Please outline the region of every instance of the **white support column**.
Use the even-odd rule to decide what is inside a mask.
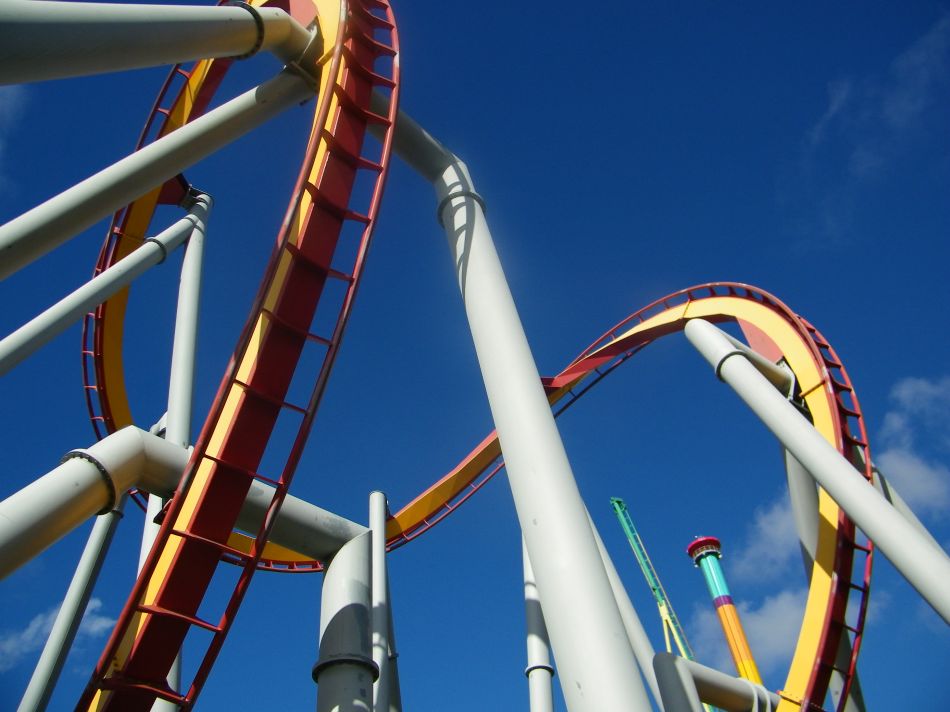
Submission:
[[[393,618],[391,610],[390,609],[388,632],[388,641],[389,649],[388,654],[389,662],[388,666],[389,676],[389,707],[377,710],[374,712],[402,712],[401,692],[400,687],[398,669],[398,653],[396,647]],[[391,595],[387,586],[387,598],[391,601]]]
[[[817,486],[813,477],[789,451],[783,448],[787,483],[792,511],[807,577],[810,578],[812,565],[816,556],[819,526],[819,500]]]
[[[702,701],[728,712],[747,712],[751,710],[776,709],[781,701],[778,695],[765,689],[762,685],[756,685],[747,680],[733,677],[714,669],[666,652],[660,652],[655,655],[654,665],[662,693],[664,707],[667,712],[703,712]]]
[[[150,268],[163,262],[166,256],[191,236],[203,234],[210,201],[201,196],[192,204],[188,215],[154,237],[147,238],[140,247],[0,341],[0,374],[5,373],[83,317],[88,312],[125,287]]]
[[[286,69],[272,79],[227,102],[115,163],[0,227],[0,280],[5,278],[115,211],[179,174],[185,169],[287,109],[313,97],[313,80]]]
[[[533,571],[525,543],[522,537],[523,566],[526,631],[527,666],[525,672],[528,682],[530,712],[553,712],[553,698],[552,681],[555,673],[550,660],[548,636]]]
[[[627,637],[636,658],[639,668],[656,703],[662,709],[662,704],[653,664],[655,651],[619,575],[592,519],[590,519],[590,525],[594,536],[616,601],[620,612]]]
[[[188,460],[189,451],[130,425],[86,450],[71,451],[63,464],[0,503],[0,579],[5,576],[98,512],[109,506],[113,486],[118,494],[133,486],[160,497],[171,497]],[[368,530],[364,527],[288,494],[272,528],[270,541],[318,560],[329,558],[346,542]],[[256,481],[251,487],[238,518],[238,527],[252,531],[258,528],[273,498],[274,488]],[[390,632],[390,646],[394,645]]]
[[[950,557],[925,536],[860,475],[855,469],[782,395],[777,392],[745,358],[733,358],[737,353],[718,328],[702,320],[692,319],[685,327],[686,336],[714,368],[721,379],[730,385],[740,397],[827,492],[944,620],[950,623]]]
[[[537,583],[567,705],[571,712],[607,712],[611,710],[650,710],[650,705],[639,675],[631,674],[636,662],[624,632],[622,620],[587,519],[587,513],[571,469],[487,225],[481,203],[463,162],[456,160],[434,182],[439,202],[438,215],[445,229],[496,428],[507,465],[508,478]]]
[[[373,682],[378,671],[372,657],[371,628],[371,593],[372,579],[371,532],[365,532],[343,546],[326,569],[321,602],[319,656],[312,675],[318,686],[317,712],[372,712]]]
[[[819,520],[819,502],[816,481],[789,451],[783,449],[788,487],[793,515],[800,544],[805,573],[806,582],[810,582],[817,547]],[[843,633],[836,653],[835,668],[831,673],[828,688],[836,710],[844,687],[844,678],[837,668],[846,669],[850,662],[851,646],[847,634]],[[864,712],[865,707],[857,674],[852,679],[848,698],[841,712]]]
[[[146,488],[166,488],[168,481],[177,482],[187,461],[187,451],[130,425],[86,449],[70,451],[61,465],[0,503],[0,578],[4,577],[96,513],[109,511],[122,493],[137,483]]]
[[[373,688],[373,711],[378,712],[388,712],[390,707],[390,694],[391,672],[389,663],[390,645],[389,638],[391,611],[389,600],[389,592],[386,553],[386,533],[387,501],[384,493],[375,491],[370,494],[369,524],[372,535],[372,593],[371,597],[372,625],[372,658],[378,669],[378,677]]]
[[[191,448],[191,426],[195,367],[204,247],[207,221],[213,201],[209,195],[191,190],[186,200],[204,208],[205,220],[197,225],[188,240],[181,268],[168,393],[168,406],[165,418],[165,440],[184,448]],[[166,501],[155,495],[150,495],[144,524],[139,564],[140,572],[158,535],[160,527],[155,520]],[[172,664],[167,680],[170,690],[179,691],[181,682],[181,652]],[[174,712],[179,707],[170,701],[157,699],[152,706],[152,712]]]
[[[259,50],[272,51],[286,63],[298,60],[312,39],[310,33],[282,10],[270,8],[176,6],[18,0],[4,0],[0,5],[0,84],[19,83],[96,74],[187,62],[207,58],[251,56]]]
[[[18,712],[45,712],[87,607],[117,526],[123,516],[121,512],[127,497],[123,494],[112,510],[97,517],[61,606],[57,614],[42,652],[18,708]]]
[[[438,217],[446,232],[486,391],[506,462],[509,483],[535,576],[567,706],[573,712],[652,709],[639,676],[630,674],[636,663],[623,629],[623,623],[587,519],[587,514],[539,378],[536,367],[485,220],[483,207],[464,164],[403,112],[399,112],[392,150],[423,176],[433,182],[439,202]],[[388,100],[374,92],[373,111],[384,111]]]

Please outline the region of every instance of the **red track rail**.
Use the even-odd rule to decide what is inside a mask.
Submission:
[[[79,703],[80,709],[99,702],[99,709],[148,710],[156,698],[170,700],[185,710],[192,708],[229,630],[258,563],[276,513],[286,493],[307,438],[338,349],[361,275],[387,172],[394,119],[398,106],[398,43],[392,11],[385,0],[359,0],[348,4],[346,19],[329,65],[330,89],[322,93],[308,155],[251,316],[243,332],[184,477],[170,505],[156,542]],[[255,478],[274,486],[275,492],[249,554],[232,549],[227,542],[248,489]],[[183,683],[184,694],[169,689],[164,679],[187,634],[206,630],[202,660],[190,683]],[[285,401],[302,352],[309,343],[325,350],[308,403],[295,404]],[[199,609],[222,560],[239,561],[242,571],[222,612],[214,616]],[[330,335],[309,331],[328,281],[341,279],[346,288]],[[364,225],[353,265],[345,272],[333,263],[343,226],[350,221]],[[296,433],[283,456],[267,444],[278,420],[292,414],[299,418]],[[381,124],[385,134],[380,155],[370,158],[361,154],[368,123]],[[360,170],[376,176],[365,207],[350,204],[353,185]],[[381,117],[367,110],[374,89],[390,93],[390,115]],[[267,462],[283,462],[276,477],[258,472],[267,449]],[[310,166],[318,157],[322,160],[316,180],[310,181]],[[228,430],[222,442],[212,442],[223,422]],[[250,353],[254,365],[248,373],[238,373]]]
[[[767,306],[784,317],[796,330],[817,363],[823,364],[826,374],[824,387],[834,398],[838,449],[871,481],[870,459],[864,422],[855,392],[841,362],[825,338],[809,323],[772,295],[744,284],[723,282],[692,287],[667,296],[630,315],[601,336],[555,377],[543,380],[550,396],[555,397],[555,416],[559,415],[615,369],[650,344],[650,340],[625,343],[619,339],[629,329],[660,313],[688,303],[723,296],[752,300]],[[865,622],[874,546],[855,542],[855,526],[842,511],[839,516],[839,533],[834,571],[834,592],[827,610],[821,638],[822,643],[802,709],[822,710],[832,670],[839,670],[846,684],[837,710],[843,710],[854,674]],[[459,492],[389,540],[388,549],[395,549],[422,535],[448,516],[505,467],[500,455],[471,476]],[[850,633],[852,653],[847,669],[836,667],[835,660],[840,637]],[[865,555],[857,582],[853,580],[852,570],[856,552]],[[496,441],[492,432],[466,459],[471,458]],[[854,625],[847,624],[845,617],[849,604],[856,608]],[[680,331],[682,324],[672,324],[660,336]],[[606,355],[600,350],[613,343],[616,348]],[[856,604],[849,599],[853,591],[859,595]],[[558,394],[560,388],[567,388],[566,392]]]

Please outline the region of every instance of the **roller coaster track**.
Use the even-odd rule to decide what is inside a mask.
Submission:
[[[300,175],[252,310],[180,484],[165,513],[161,530],[77,708],[147,711],[158,697],[190,710],[225,639],[262,554],[275,515],[285,495],[304,446],[338,349],[361,275],[388,168],[394,117],[398,107],[398,43],[392,11],[385,0],[314,0],[323,47],[313,127]],[[84,367],[93,422],[100,435],[130,422],[120,356],[126,293],[112,300],[89,319],[82,349],[95,368]],[[176,66],[143,133],[143,144],[158,121],[160,136],[193,119],[206,107],[229,62],[202,61],[188,71]],[[96,269],[115,262],[142,240],[157,203],[174,200],[182,180],[158,188],[117,215]],[[228,545],[242,503],[254,479],[276,488],[260,526],[243,552]],[[164,678],[187,636],[205,649],[196,672],[180,693],[170,689]],[[240,575],[223,610],[204,611],[201,603],[222,561],[239,564]],[[312,326],[328,281],[342,281],[345,291],[329,333],[315,333]],[[334,258],[347,222],[363,226],[352,265],[341,267]],[[369,123],[381,125],[384,136],[379,156],[364,156],[364,137]],[[322,349],[323,357],[316,374],[296,373],[304,347]],[[360,170],[375,177],[365,206],[352,204],[354,184]],[[285,401],[292,382],[307,377],[313,386],[307,403]],[[389,93],[389,115],[380,116],[367,109],[373,90]],[[290,443],[270,442],[276,424],[291,419],[297,432]],[[179,77],[185,81],[171,105],[165,105],[171,85]],[[262,473],[262,460],[271,468]],[[351,254],[353,245],[339,252]]]
[[[159,537],[79,705],[130,711],[148,708],[157,697],[191,708],[229,629],[254,571],[309,572],[322,570],[323,564],[266,543],[272,515],[253,536],[234,530],[237,511],[253,478],[276,486],[269,513],[277,510],[290,482],[337,351],[362,268],[385,178],[398,95],[397,38],[389,4],[378,0],[343,3],[337,27],[324,0],[317,2],[323,34],[328,44],[311,140],[290,207],[253,309],[182,482],[167,511]],[[558,416],[615,369],[658,338],[681,330],[689,318],[737,322],[752,346],[773,360],[784,358],[796,375],[799,400],[818,430],[870,479],[868,443],[857,397],[839,358],[821,334],[777,299],[745,284],[715,283],[679,291],[636,312],[605,333],[557,375],[543,382]],[[871,545],[858,543],[854,525],[823,490],[818,503],[823,524],[802,624],[779,709],[821,710],[841,637],[850,634],[852,655],[843,675],[846,700],[862,639],[873,551]],[[87,317],[83,339],[85,389],[93,425],[99,437],[133,422],[125,388],[121,349],[127,294],[122,292]],[[388,523],[388,549],[396,549],[432,529],[505,467],[497,438],[492,432],[456,467],[397,512]],[[206,108],[232,61],[213,60],[173,69],[143,131],[140,146],[190,121]],[[140,245],[158,203],[177,202],[188,183],[180,176],[117,213],[96,267],[98,273]],[[181,694],[167,688],[163,677],[187,634],[206,631],[206,652],[188,688]],[[308,404],[292,404],[284,400],[305,344],[316,344],[326,351]],[[300,425],[277,477],[259,473],[277,418],[296,413]],[[221,561],[238,565],[242,573],[222,614],[199,614],[202,598]],[[327,280],[340,280],[348,286],[331,334],[312,333],[309,328]],[[354,264],[345,270],[332,265],[342,225],[350,220],[365,225]],[[377,178],[368,209],[359,214],[349,203],[356,171],[371,171]],[[382,155],[372,159],[361,156],[363,134],[369,121],[385,127]],[[390,116],[376,116],[366,108],[373,88],[391,92]],[[388,75],[375,69],[379,59],[390,58]]]
[[[559,415],[614,370],[660,337],[681,331],[690,318],[701,318],[714,322],[737,322],[752,347],[772,360],[784,359],[796,376],[797,396],[818,431],[860,470],[871,487],[870,457],[864,423],[857,397],[839,358],[819,331],[773,296],[745,284],[713,283],[682,290],[655,302],[627,317],[599,338],[555,377],[543,379],[552,406]],[[820,526],[818,548],[812,571],[806,608],[792,662],[782,691],[780,710],[822,710],[832,670],[837,669],[845,682],[838,709],[843,709],[854,673],[861,642],[868,599],[873,551],[871,543],[857,541],[854,524],[823,490],[819,491]],[[387,535],[391,550],[427,532],[473,495],[504,467],[495,432],[486,437],[460,464],[396,513],[388,524]],[[851,656],[846,670],[835,667],[836,654],[842,635],[850,634]],[[864,557],[856,578],[853,574],[855,556]]]

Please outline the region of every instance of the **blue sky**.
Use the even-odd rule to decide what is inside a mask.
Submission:
[[[488,217],[541,373],[553,374],[611,325],[660,296],[704,281],[737,280],[769,290],[821,329],[843,358],[865,412],[874,456],[946,549],[950,547],[950,367],[946,365],[950,215],[950,9],[945,2],[803,4],[792,8],[744,3],[601,4],[595,12],[574,4],[464,4],[419,0],[396,4],[402,44],[403,108],[465,160],[488,207]],[[663,640],[648,590],[608,506],[610,495],[624,498],[700,658],[731,670],[703,583],[683,551],[693,535],[712,534],[723,540],[723,564],[767,684],[780,688],[797,629],[805,586],[786,503],[777,444],[678,336],[652,346],[610,377],[558,422],[582,492],[657,648]],[[492,427],[430,187],[396,162],[356,308],[293,493],[356,520],[364,521],[369,490],[385,490],[395,510],[457,463]],[[430,534],[393,554],[390,566],[406,710],[526,708],[519,534],[507,484],[500,477]],[[207,409],[244,318],[287,201],[304,143],[309,106],[291,112],[188,173],[217,199],[210,223],[197,410]],[[0,220],[5,221],[130,151],[165,72],[150,71],[0,89]],[[205,708],[312,707],[320,577],[260,574],[200,701]],[[65,451],[92,443],[81,391],[78,330],[72,330],[0,380],[4,409],[5,497],[55,465]],[[879,556],[860,671],[870,710],[921,709],[943,677],[950,650],[947,627]],[[63,593],[88,530],[83,528],[0,584],[0,702],[16,701],[29,678],[46,622]],[[176,269],[172,259],[136,286],[126,350],[134,414],[146,428],[164,409]],[[71,709],[132,582],[142,516],[130,509],[51,709]],[[101,225],[0,285],[4,334],[81,282],[91,271],[104,229]],[[219,95],[230,96],[276,69],[262,56],[237,68]],[[172,220],[160,214],[154,232]]]

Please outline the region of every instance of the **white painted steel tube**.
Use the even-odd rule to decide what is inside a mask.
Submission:
[[[208,219],[213,202],[210,196],[202,193],[190,197],[195,202],[192,211],[203,209],[204,215],[199,217],[188,239],[181,268],[170,374],[165,439],[183,447],[191,446],[191,428],[195,367],[204,247]]]
[[[321,599],[319,657],[313,671],[313,679],[318,684],[317,712],[372,712],[373,681],[377,671],[372,656],[371,631],[371,532],[365,532],[343,546],[326,569]]]
[[[86,455],[99,461],[115,485],[117,495],[134,485],[160,498],[172,496],[189,457],[189,451],[130,425],[86,450],[73,451],[63,464],[0,503],[0,578],[5,576],[91,517],[108,504],[111,494],[103,475],[91,460],[83,459]],[[369,530],[362,526],[293,496],[287,495],[271,531],[270,541],[322,562],[335,554],[346,542]],[[237,526],[246,531],[256,531],[273,497],[274,488],[256,481],[251,488],[239,515]]]
[[[902,514],[919,532],[937,547],[941,546],[912,510],[896,489],[890,479],[886,477],[872,461],[872,472],[874,479],[874,486],[896,510]]]
[[[157,140],[0,227],[0,280],[8,276],[135,199],[285,110],[314,96],[311,84],[293,72],[283,71],[275,77]]]
[[[111,511],[96,518],[77,567],[26,690],[18,707],[18,712],[42,712],[46,710],[65,661],[80,625],[117,526],[122,517],[125,494]]]
[[[289,494],[285,498],[270,533],[270,541],[317,560],[324,561],[333,556],[346,542],[367,531],[365,527]],[[274,496],[274,488],[263,483],[254,481],[237,519],[237,527],[248,532],[255,532],[259,529],[264,515]]]
[[[817,547],[819,520],[819,503],[817,486],[814,479],[788,450],[783,449],[787,481],[792,511],[800,544],[806,583],[810,582]],[[847,634],[843,633],[836,653],[835,668],[831,671],[828,687],[835,709],[839,709],[839,700],[844,687],[844,678],[839,669],[847,670],[850,661],[851,647]],[[857,674],[852,679],[849,695],[841,712],[863,712],[865,708]]]
[[[587,513],[559,435],[478,198],[465,165],[458,161],[447,167],[435,183],[439,204],[439,215],[447,236],[491,410],[507,465],[508,479],[537,582],[566,703],[571,712],[651,709],[639,675],[630,674],[636,664],[587,517]]]
[[[819,500],[817,486],[813,477],[787,449],[783,449],[787,484],[792,512],[795,523],[806,575],[806,582],[810,580],[811,572],[817,550],[819,523]]]
[[[0,578],[4,577],[109,504],[113,496],[119,496],[136,483],[153,483],[157,480],[180,476],[186,462],[186,454],[182,449],[131,426],[115,433],[85,450],[72,451],[60,466],[0,503]],[[107,477],[112,483],[111,488],[106,481]]]
[[[203,207],[204,219],[196,224],[188,240],[181,268],[171,362],[167,407],[165,418],[165,440],[185,448],[190,447],[195,365],[201,288],[201,279],[207,218],[213,203],[211,197],[203,193],[193,193],[186,198],[195,205]],[[166,502],[156,495],[149,495],[147,513],[143,529],[139,566],[141,571],[158,535],[161,526],[154,521]],[[181,684],[181,653],[179,652],[172,664],[167,677],[170,690],[179,691]],[[174,712],[179,707],[171,701],[156,699],[150,712]]]
[[[739,352],[776,388],[784,395],[788,396],[791,392],[794,382],[794,376],[791,370],[786,366],[777,364],[769,360],[742,342],[726,332],[719,329],[720,334]]]
[[[273,52],[286,63],[298,60],[310,43],[311,34],[281,9],[257,8],[253,11],[237,6],[201,6],[144,5],[22,0],[4,0],[0,5],[0,85],[79,76],[187,62],[207,58],[248,56],[259,50]]]
[[[378,669],[378,677],[374,684],[373,697],[373,710],[380,712],[388,712],[390,704],[389,635],[391,611],[390,607],[386,551],[386,534],[387,502],[385,494],[378,491],[370,493],[369,508],[369,523],[372,536],[372,584],[371,601],[372,643],[372,657]]]
[[[123,259],[98,275],[0,341],[0,374],[5,373],[78,321],[88,312],[125,287],[150,268],[162,262],[167,254],[182,244],[194,231],[203,229],[204,204],[195,206],[194,211],[154,237],[150,238]]]
[[[389,707],[376,710],[374,712],[402,712],[401,692],[400,687],[398,669],[398,654],[396,647],[392,612],[390,606],[390,611],[388,619],[388,638],[389,650],[388,654],[389,658],[388,670],[389,674]],[[387,580],[387,599],[391,601],[392,599]]]
[[[686,336],[720,375],[827,492],[944,620],[950,623],[950,557],[906,519],[837,452],[794,407],[763,379],[762,375],[744,358],[727,358],[736,354],[716,326],[695,318],[686,324]]]
[[[656,703],[662,711],[662,704],[653,664],[655,651],[612,560],[592,519],[590,519],[590,524],[616,601],[623,621],[624,629],[637,661],[639,668]]]
[[[548,636],[533,571],[525,543],[522,537],[523,574],[526,626],[526,640],[527,662],[525,673],[528,681],[529,703],[529,712],[553,712],[553,698],[552,681],[554,673],[550,658]]]
[[[764,710],[768,704],[774,710],[780,703],[779,696],[760,685],[755,685],[744,679],[736,678],[693,661],[665,652],[660,652],[655,656],[654,665],[661,687],[666,712],[703,712],[701,701],[714,705],[728,712],[748,712],[752,710]]]

